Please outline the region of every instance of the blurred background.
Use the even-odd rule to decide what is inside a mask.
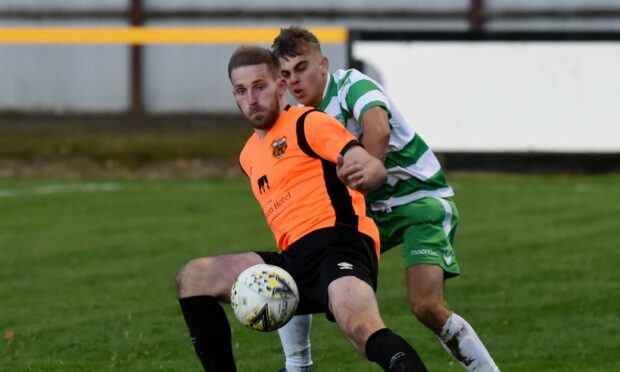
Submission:
[[[620,104],[620,3],[616,0],[549,0],[531,1],[485,0],[408,1],[398,0],[305,1],[183,0],[57,0],[0,0],[0,135],[0,172],[6,175],[58,171],[64,168],[76,174],[101,170],[142,171],[147,164],[167,164],[181,174],[183,166],[207,173],[232,160],[248,132],[232,99],[225,68],[230,54],[240,43],[269,46],[279,29],[293,24],[306,26],[317,32],[333,68],[357,67],[381,82],[421,134],[439,154],[448,170],[612,172],[620,169]],[[220,132],[225,141],[212,141]]]

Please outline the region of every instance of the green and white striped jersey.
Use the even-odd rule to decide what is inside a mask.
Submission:
[[[323,96],[323,100],[317,109],[325,112],[339,120],[352,133],[361,140],[363,134],[361,128],[361,118],[370,107],[379,106],[387,109],[391,131],[386,158],[384,164],[388,172],[388,180],[383,186],[365,198],[371,210],[389,212],[392,207],[399,206],[424,197],[444,198],[454,196],[452,188],[448,185],[441,165],[432,151],[406,120],[378,83],[355,69],[339,70],[329,75]]]

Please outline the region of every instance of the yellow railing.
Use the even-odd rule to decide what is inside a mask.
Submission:
[[[22,27],[0,28],[0,44],[131,44],[135,45],[152,44],[271,44],[273,40],[279,33],[280,29],[273,27],[254,28],[230,27],[215,27],[211,28],[195,27],[66,27],[38,27],[34,28]],[[348,42],[348,33],[346,28],[335,27],[331,28],[309,28],[323,44],[342,44]]]

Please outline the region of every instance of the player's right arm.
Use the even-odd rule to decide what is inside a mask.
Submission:
[[[364,147],[368,152],[371,155],[377,158],[383,162],[386,155],[390,137],[390,129],[388,115],[387,111],[382,106],[375,106],[368,109],[362,118],[361,123],[361,127],[363,135],[361,141]]]
[[[361,131],[361,141],[367,151],[373,156],[384,162],[388,148],[390,137],[390,122],[389,124],[390,112],[388,99],[383,92],[381,87],[373,80],[359,71],[354,69],[344,71],[342,70],[336,73],[345,82],[340,89],[339,96],[340,103],[347,111],[353,115],[353,119],[357,122]]]

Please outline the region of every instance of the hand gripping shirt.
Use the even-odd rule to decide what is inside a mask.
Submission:
[[[427,197],[446,198],[454,195],[452,188],[448,185],[444,173],[438,160],[430,148],[400,112],[378,83],[355,69],[338,70],[333,74],[329,74],[322,101],[317,108],[335,118],[358,138],[362,137],[361,121],[367,110],[376,106],[384,108],[388,114],[390,129],[390,137],[384,165],[388,173],[388,180],[382,187],[366,196],[367,202],[372,211],[390,212],[392,207],[410,203],[415,200]]]
[[[274,125],[261,140],[255,132],[249,139],[240,153],[240,165],[250,180],[253,193],[262,209],[280,250],[286,250],[294,242],[309,233],[322,228],[337,226],[345,226],[354,228],[373,239],[377,256],[379,256],[379,237],[376,225],[366,214],[364,196],[359,192],[349,188],[338,179],[336,172],[336,159],[339,154],[344,154],[350,146],[359,145],[358,141],[335,119],[321,112],[308,108],[287,106]]]

